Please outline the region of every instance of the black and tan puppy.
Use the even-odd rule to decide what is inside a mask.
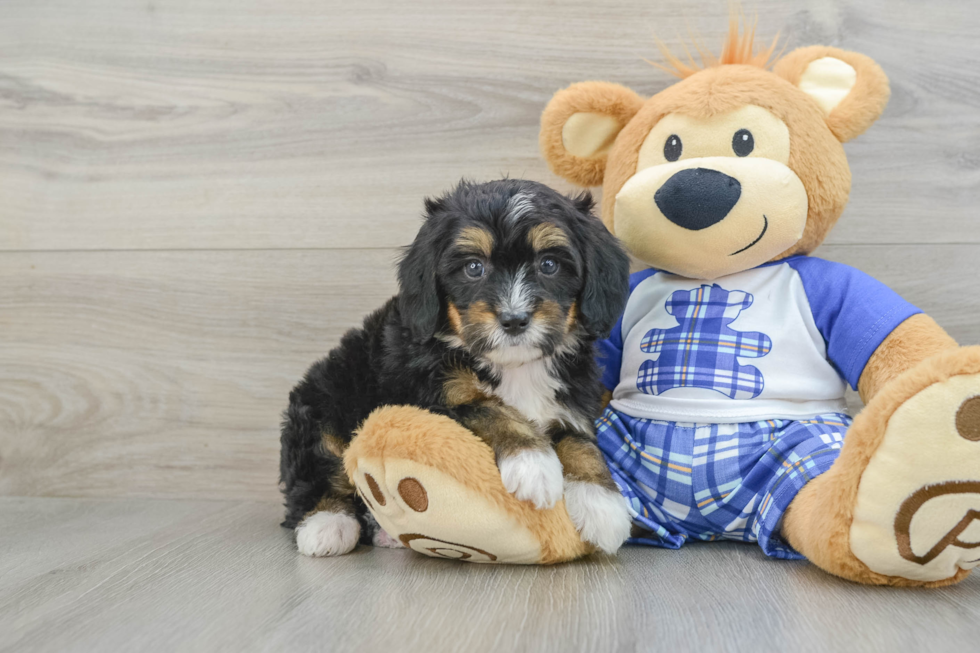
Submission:
[[[394,544],[372,519],[344,473],[341,456],[364,418],[381,405],[410,404],[452,417],[486,442],[495,453],[504,486],[518,498],[548,509],[564,495],[568,512],[584,539],[609,552],[615,551],[630,533],[628,510],[595,443],[593,421],[599,415],[601,391],[592,343],[608,334],[624,306],[628,289],[628,258],[615,239],[591,212],[593,202],[588,193],[572,200],[534,181],[504,180],[483,184],[463,183],[442,198],[426,201],[425,223],[398,267],[400,293],[344,336],[339,346],[314,365],[291,393],[281,436],[281,480],[287,508],[284,526],[297,529],[297,546],[304,555],[341,555],[361,543]]]

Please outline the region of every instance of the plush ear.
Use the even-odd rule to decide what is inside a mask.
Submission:
[[[407,250],[400,261],[398,270],[399,292],[399,308],[404,326],[410,329],[414,338],[421,341],[426,341],[433,337],[437,326],[441,307],[437,286],[436,267],[439,256],[439,244],[435,224],[436,219],[431,214],[441,206],[437,201],[426,199],[426,207],[429,213],[413,244]]]
[[[609,232],[599,219],[590,213],[593,202],[591,194],[585,193],[572,201],[586,214],[586,230],[584,242],[584,284],[578,303],[578,312],[583,325],[592,337],[606,338],[624,310],[629,292],[629,258],[618,239]]]
[[[602,183],[608,152],[618,134],[639,110],[644,102],[634,91],[617,84],[593,81],[577,83],[555,94],[546,107],[541,117],[540,146],[545,159],[556,174],[579,186],[595,186]]]
[[[773,72],[787,80],[814,99],[825,113],[828,126],[840,142],[845,142],[863,133],[882,114],[890,95],[889,82],[883,70],[870,58],[864,55],[826,46],[811,46],[795,50],[775,64]]]

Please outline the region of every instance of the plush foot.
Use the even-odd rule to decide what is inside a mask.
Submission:
[[[906,401],[890,416],[881,442],[861,477],[851,530],[851,547],[855,556],[877,573],[928,582],[950,578],[961,569],[968,570],[980,564],[980,374],[954,376],[925,388]]]
[[[407,547],[425,556],[477,563],[549,564],[575,559],[591,552],[592,546],[582,541],[561,500],[563,480],[561,466],[554,452],[509,460],[499,467],[489,446],[453,420],[413,407],[395,406],[377,410],[367,419],[345,453],[345,467],[359,495],[386,535],[371,529],[377,537],[392,537]],[[521,500],[504,486],[504,471],[513,482],[510,488],[555,506],[552,510],[538,510],[531,501]]]
[[[562,496],[563,487],[562,466],[555,451],[549,447],[545,450],[527,450],[502,458],[499,462],[500,474],[505,488],[519,500],[531,502],[538,510],[552,508]]]
[[[355,548],[360,535],[360,525],[354,517],[343,513],[333,513],[325,511],[321,511],[312,514],[302,521],[296,528],[296,541],[299,552],[307,556],[318,557],[340,555],[346,554]]]
[[[796,549],[824,570],[854,581],[871,584],[941,586],[962,580],[980,561],[980,346],[947,351],[917,365],[883,387],[857,417],[845,437],[840,456],[831,469],[805,485],[784,516],[782,533]]]
[[[595,484],[577,481],[572,481],[565,484],[565,504],[569,515],[583,539],[608,554],[614,554],[630,535],[631,520],[625,500],[620,493]]]

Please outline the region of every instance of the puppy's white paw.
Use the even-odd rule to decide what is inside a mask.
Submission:
[[[501,459],[498,465],[505,488],[519,500],[532,502],[537,509],[552,508],[561,497],[563,488],[562,466],[554,450],[549,447],[545,450],[527,449]]]
[[[372,537],[372,543],[374,547],[389,548],[405,548],[401,541],[391,536],[383,529],[379,527]]]
[[[582,539],[609,554],[614,554],[629,536],[631,529],[631,519],[625,499],[619,492],[610,490],[593,483],[570,481],[565,486],[565,506]]]
[[[353,517],[343,513],[333,513],[325,511],[319,511],[306,518],[296,527],[296,541],[299,552],[308,556],[319,557],[345,554],[354,549],[360,536],[360,523]]]

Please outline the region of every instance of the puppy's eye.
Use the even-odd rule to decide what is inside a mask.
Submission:
[[[485,268],[483,263],[479,260],[475,259],[471,259],[466,262],[463,267],[466,276],[472,279],[477,279],[483,277],[485,273]]]
[[[732,143],[733,150],[737,156],[744,157],[750,154],[754,148],[754,138],[751,132],[745,129],[740,129],[734,135]]]
[[[683,148],[680,137],[675,134],[668,137],[664,147],[664,157],[670,162],[676,161],[680,158]]]
[[[542,273],[548,276],[554,275],[558,272],[559,266],[558,262],[553,258],[548,257],[541,260],[540,265],[540,269]]]

